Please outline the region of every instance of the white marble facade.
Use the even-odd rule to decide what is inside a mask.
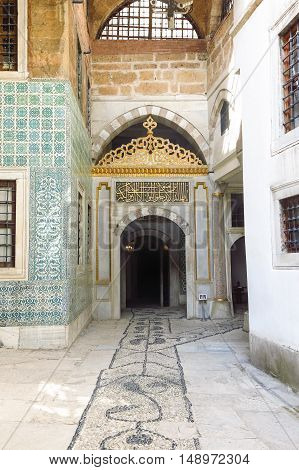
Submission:
[[[166,180],[170,182],[186,181],[189,185],[189,202],[173,203],[153,203],[131,204],[116,201],[115,188],[118,181],[132,181],[132,179],[116,178],[101,178],[95,177],[93,183],[94,205],[96,225],[94,244],[94,269],[96,281],[93,315],[95,319],[119,319],[121,315],[121,236],[128,225],[134,221],[149,216],[158,216],[174,222],[184,232],[185,238],[186,272],[186,296],[180,299],[181,303],[186,303],[186,314],[189,319],[202,317],[202,304],[199,299],[201,294],[205,294],[207,298],[207,314],[217,317],[230,316],[230,307],[225,311],[217,306],[215,284],[213,280],[214,260],[213,252],[212,221],[213,209],[212,205],[214,184],[208,176],[182,178],[174,176]],[[159,182],[163,181],[163,177],[147,179],[147,181]]]

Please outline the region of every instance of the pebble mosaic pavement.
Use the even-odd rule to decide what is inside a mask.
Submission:
[[[173,333],[172,322],[184,318],[186,314],[175,309],[132,309],[132,316],[115,353],[108,369],[101,371],[91,399],[82,416],[75,434],[69,448],[85,450],[95,449],[110,450],[120,449],[125,450],[184,449],[193,450],[200,449],[198,432],[184,432],[175,439],[167,431],[167,427],[179,424],[188,430],[194,421],[192,411],[192,405],[188,398],[185,381],[177,346],[224,333],[241,328],[242,322],[240,318],[200,322],[199,328]],[[163,422],[165,432],[161,432]]]

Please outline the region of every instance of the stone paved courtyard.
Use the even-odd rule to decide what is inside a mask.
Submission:
[[[241,329],[242,319],[208,321],[186,320],[182,311],[174,309],[147,309],[126,311],[121,321],[92,322],[68,351],[30,351],[0,350],[0,446],[4,449],[140,449],[299,449],[299,396],[278,381],[251,366],[248,355],[248,337]]]

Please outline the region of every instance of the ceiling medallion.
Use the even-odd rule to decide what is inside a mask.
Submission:
[[[151,115],[143,124],[144,128],[147,129],[147,135],[133,140],[129,143],[107,153],[92,169],[93,176],[116,176],[129,175],[134,176],[163,175],[189,175],[208,174],[208,167],[202,163],[195,153],[169,141],[171,140],[155,136],[154,131],[158,125]]]
[[[189,13],[192,9],[193,5],[193,0],[166,0],[167,7],[166,8],[167,15],[168,19],[168,26],[171,30],[175,29],[175,13],[179,13],[184,15]],[[154,9],[158,10],[158,1],[161,5],[161,0],[154,0],[150,0],[150,4]],[[164,9],[161,11],[165,11]]]

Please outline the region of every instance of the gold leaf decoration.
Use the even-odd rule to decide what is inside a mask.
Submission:
[[[158,125],[151,115],[142,125],[147,129],[147,135],[133,140],[129,143],[107,153],[92,170],[93,175],[141,175],[165,174],[169,175],[174,174],[208,174],[208,168],[193,152],[173,143],[168,139],[154,136],[154,130]]]

